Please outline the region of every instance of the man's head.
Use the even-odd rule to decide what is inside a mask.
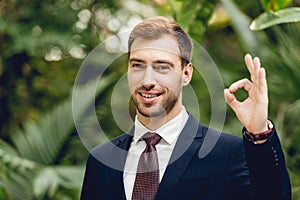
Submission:
[[[190,62],[192,46],[191,41],[189,38],[176,23],[162,17],[154,17],[146,20],[135,27],[129,39],[129,44],[128,77],[128,84],[132,99],[137,109],[138,120],[149,127],[149,123],[155,124],[151,128],[158,127],[176,116],[181,110],[182,100],[182,87],[186,85],[190,82],[192,76],[193,68]],[[174,31],[179,29],[180,32]]]
[[[192,48],[193,46],[190,38],[177,23],[165,17],[159,16],[155,16],[157,17],[153,17],[146,19],[135,27],[131,33],[128,42],[128,49],[129,55],[130,55],[132,44],[138,37],[145,39],[154,40],[159,39],[164,36],[167,35],[173,36],[176,41],[177,41],[180,52],[180,54],[182,62],[182,67],[191,62],[192,52]]]

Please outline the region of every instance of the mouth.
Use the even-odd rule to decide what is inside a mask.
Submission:
[[[143,93],[139,93],[141,96],[148,99],[153,98],[160,96],[160,94],[149,94]]]
[[[158,102],[158,99],[161,95],[163,93],[156,93],[142,92],[137,93],[139,94],[142,100],[142,102],[146,103],[147,104],[154,104],[157,100]]]

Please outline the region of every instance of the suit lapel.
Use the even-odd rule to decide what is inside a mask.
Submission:
[[[189,115],[189,118],[179,137],[172,154],[169,163],[159,187],[157,195],[157,199],[164,194],[165,191],[169,190],[173,186],[177,184],[185,170],[188,165],[195,154],[199,149],[203,141],[203,137],[202,128],[200,124],[194,119],[192,115]],[[119,161],[118,161],[120,169],[123,169],[116,172],[118,173],[112,173],[111,176],[112,180],[117,180],[120,184],[120,191],[122,195],[122,199],[126,199],[123,181],[123,170],[125,165],[126,159],[128,152],[132,139],[134,131],[134,126],[127,134],[123,136],[118,138],[117,140],[113,141],[114,145],[114,155],[118,155]]]
[[[173,186],[177,184],[189,163],[201,145],[203,140],[202,131],[201,125],[190,115],[188,120],[179,137],[172,154],[167,168],[164,174],[162,181],[161,181],[157,195],[157,199],[159,199],[159,196],[163,195],[164,192],[168,190]]]
[[[112,172],[110,176],[112,181],[115,181],[116,184],[119,184],[119,190],[118,192],[116,187],[113,192],[116,192],[120,194],[121,198],[125,200],[126,198],[123,179],[123,173],[127,155],[132,140],[134,127],[132,128],[129,133],[126,134],[118,138],[117,140],[113,141],[114,145],[112,153],[113,151],[114,153],[110,156],[117,156],[114,158],[119,158],[113,160],[117,160],[118,164],[117,165],[118,169],[113,171]]]

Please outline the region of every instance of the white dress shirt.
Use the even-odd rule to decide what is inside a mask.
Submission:
[[[126,199],[130,200],[132,195],[136,174],[138,164],[140,155],[144,150],[146,146],[145,141],[139,139],[146,133],[149,132],[154,132],[160,135],[162,138],[156,146],[158,156],[159,168],[160,181],[161,181],[167,166],[173,150],[180,134],[182,130],[188,119],[188,115],[185,108],[182,106],[181,112],[174,118],[156,130],[155,131],[151,131],[146,127],[142,125],[136,117],[135,122],[135,127],[134,136],[130,146],[126,160],[123,176],[124,186],[125,187]]]

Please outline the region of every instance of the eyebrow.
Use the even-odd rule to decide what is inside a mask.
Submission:
[[[140,59],[134,58],[132,58],[128,61],[131,62],[138,62],[145,63],[145,61]]]
[[[174,65],[171,61],[167,60],[156,60],[152,63],[155,64],[167,64],[173,67],[174,67]],[[146,63],[144,60],[136,58],[131,58],[129,61],[130,63],[133,62]]]
[[[159,60],[152,62],[155,64],[167,64],[171,66],[172,67],[174,67],[174,65],[171,61],[165,60]]]

